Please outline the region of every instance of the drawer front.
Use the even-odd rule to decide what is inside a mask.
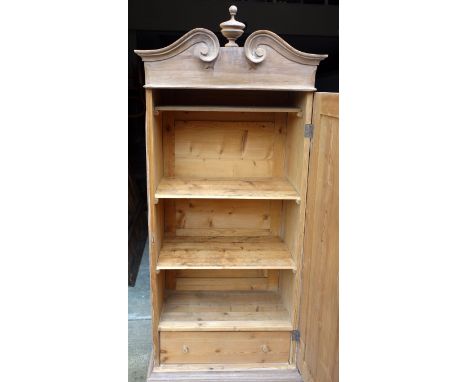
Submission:
[[[231,364],[242,363],[285,363],[289,362],[290,338],[290,332],[283,332],[160,332],[160,364],[180,364],[187,363],[194,364],[217,363]]]

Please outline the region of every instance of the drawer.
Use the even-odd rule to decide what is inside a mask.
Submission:
[[[282,332],[160,332],[160,364],[181,364],[185,363],[192,364],[219,363],[227,364],[246,363],[285,363],[289,362],[290,341],[291,335],[289,331]]]

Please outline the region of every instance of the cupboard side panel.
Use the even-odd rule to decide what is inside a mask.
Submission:
[[[308,189],[306,223],[307,230],[304,240],[304,258],[300,326],[301,336],[297,363],[305,382],[338,382],[338,346],[339,342],[338,311],[338,226],[339,209],[338,204],[339,179],[338,174],[338,94],[330,93],[317,93],[314,103],[314,115],[313,120],[315,128],[310,159],[309,184]]]
[[[159,366],[159,342],[158,327],[159,319],[162,308],[164,288],[164,272],[157,274],[155,270],[159,251],[161,247],[164,230],[164,218],[163,203],[155,204],[155,191],[157,186],[163,175],[162,125],[161,116],[155,117],[153,112],[154,104],[153,91],[147,88],[146,93],[146,148],[147,170],[148,225],[150,275],[151,297],[152,302],[153,344],[154,364]]]

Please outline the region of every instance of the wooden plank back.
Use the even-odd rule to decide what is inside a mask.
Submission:
[[[314,131],[310,158],[306,214],[306,230],[304,243],[302,295],[300,315],[300,343],[297,364],[305,382],[338,382],[338,182],[338,93],[317,93],[314,100],[313,117]]]
[[[271,200],[215,200],[193,199],[164,200],[165,210],[165,233],[166,237],[190,236],[194,238],[216,236],[272,236],[272,241],[280,234],[281,228],[282,201]],[[202,291],[211,290],[219,291],[240,290],[278,290],[279,271],[275,270],[254,271],[250,270],[221,270],[208,272],[201,270],[192,270],[190,271],[166,271],[166,289],[191,291],[198,290]]]
[[[274,236],[279,234],[281,222],[282,202],[275,200],[234,200],[184,199],[175,199],[165,203],[165,226],[166,236]]]
[[[243,270],[210,270],[210,272],[203,270],[170,270],[166,271],[166,286],[167,290],[187,291],[274,291],[278,290],[279,270],[253,270],[245,269]]]
[[[284,173],[286,125],[285,127],[286,113],[248,113],[244,116],[240,113],[222,112],[213,114],[202,112],[164,112],[164,168],[165,176],[187,178],[252,178],[283,177]],[[210,119],[205,118],[209,115]]]

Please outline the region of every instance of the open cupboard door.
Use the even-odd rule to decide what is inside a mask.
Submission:
[[[303,259],[302,299],[300,310],[300,340],[297,363],[304,382],[338,382],[338,376],[338,220],[338,125],[339,93],[316,93],[314,97],[313,110],[313,134],[310,154]]]

